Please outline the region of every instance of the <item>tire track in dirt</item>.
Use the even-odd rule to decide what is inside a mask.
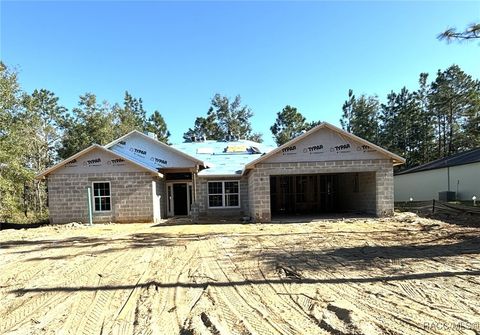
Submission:
[[[222,245],[222,251],[218,255],[227,256],[223,259],[230,261],[235,268],[241,269],[239,278],[246,281],[253,280],[266,282],[262,284],[243,286],[239,289],[245,291],[246,295],[251,296],[253,299],[266,308],[273,319],[282,320],[279,324],[284,323],[282,331],[289,334],[318,334],[319,330],[318,326],[312,322],[308,315],[297,305],[289,301],[280,295],[272,283],[268,280],[259,266],[259,257],[263,250],[239,255],[242,265],[237,266],[234,258],[236,255],[230,256],[230,253]],[[233,250],[237,250],[237,244],[231,239],[229,249]],[[260,244],[260,239],[253,239]]]
[[[29,260],[31,257],[24,256],[26,257],[17,258],[15,261],[5,264],[3,259],[1,267],[3,272],[0,276],[0,283],[10,284],[12,282],[16,283],[20,282],[25,283],[30,279],[31,279],[42,272],[48,271],[52,268],[47,268],[44,266],[46,262],[51,267],[55,265],[56,261],[52,261],[48,259],[43,260],[42,268],[35,267],[35,261],[30,262]],[[48,253],[42,253],[39,257],[46,256],[44,255]],[[61,257],[60,252],[58,255],[52,257]],[[14,271],[15,276],[10,275]]]
[[[390,281],[385,283],[383,289],[392,296],[397,296],[401,297],[399,305],[406,309],[410,308],[412,304],[421,311],[422,315],[434,318],[433,323],[440,319],[453,324],[456,322],[462,321],[467,324],[473,320],[478,313],[471,305],[476,303],[479,308],[480,306],[475,294],[468,293],[468,290],[460,290],[452,284],[457,282],[464,283],[473,283],[469,280],[460,275],[455,275],[447,278],[441,290],[433,288],[430,280],[424,280]],[[451,260],[439,259],[432,257],[422,262],[420,271],[424,272],[439,273],[445,272],[450,273],[465,271],[465,265]],[[402,266],[412,272],[415,272],[415,267],[416,263],[408,260]],[[386,300],[384,296],[380,298]],[[450,313],[445,314],[446,310]]]
[[[252,335],[245,326],[242,321],[225,303],[223,299],[218,299],[215,290],[212,284],[204,287],[201,293],[193,304],[183,327],[186,333],[189,331],[202,334],[215,334]],[[200,250],[200,257],[202,260],[195,274],[199,277],[207,281],[215,283],[218,279],[211,277],[208,267],[209,258],[203,250],[207,247],[203,246]]]
[[[151,254],[149,255],[143,252],[142,260],[136,264],[145,264],[145,268],[139,268],[139,273],[135,276],[130,276],[127,281],[129,283],[136,282],[135,286],[130,290],[116,291],[112,300],[112,305],[116,302],[118,311],[111,316],[104,327],[105,332],[108,332],[112,334],[131,334],[134,332],[136,313],[140,292],[146,288],[138,285],[145,283],[149,275],[155,267],[154,258],[157,250],[155,248],[151,248]],[[112,312],[116,308],[111,308]]]
[[[66,267],[63,269],[70,272],[62,273],[63,283],[57,287],[61,288],[59,291],[50,291],[35,293],[27,293],[22,300],[19,299],[5,311],[1,311],[2,315],[7,315],[3,319],[0,325],[0,331],[5,331],[22,325],[25,319],[32,317],[37,312],[47,310],[47,306],[53,306],[63,299],[71,297],[71,293],[62,291],[61,287],[70,287],[73,281],[79,286],[85,277],[92,276],[98,276],[98,268],[103,267],[117,258],[122,257],[122,254],[114,254],[113,259],[96,257],[92,262],[83,263],[83,266],[74,268],[70,267]]]
[[[421,324],[417,324],[415,320],[418,311],[423,311],[423,316],[432,318],[435,322],[442,322],[443,318],[427,312],[424,305],[418,303],[406,295],[407,301],[403,303],[404,308],[402,308],[402,299],[397,292],[389,292],[388,286],[382,285],[380,292],[374,295],[366,293],[365,284],[349,283],[348,285],[340,284],[328,285],[328,288],[333,291],[342,299],[349,296],[348,301],[359,311],[368,310],[370,315],[375,315],[377,319],[374,322],[381,330],[383,326],[383,320],[388,320],[391,325],[389,329],[401,334],[415,334],[426,331]],[[345,279],[345,276],[334,275],[335,278],[341,279]],[[390,298],[395,295],[395,300]],[[316,278],[316,273],[312,275]],[[329,275],[325,272],[325,276]]]
[[[137,322],[134,329],[135,334],[145,333],[166,334],[164,333],[172,334],[179,333],[182,328],[187,315],[182,317],[177,309],[182,307],[177,305],[178,295],[176,283],[178,283],[181,275],[189,265],[197,252],[196,244],[189,242],[188,247],[184,246],[167,246],[168,250],[160,260],[162,267],[149,276],[150,281],[157,282],[161,284],[170,284],[173,286],[164,287],[153,284],[142,290],[138,299],[138,303],[136,308]]]
[[[408,302],[403,303],[404,308],[400,309],[403,314],[399,314],[399,307],[403,307],[398,302],[394,303],[389,299],[378,295],[373,298],[365,292],[364,284],[352,283],[346,284],[327,284],[322,286],[322,291],[331,291],[338,301],[347,299],[349,304],[356,307],[355,310],[360,311],[369,310],[374,312],[379,322],[374,322],[378,328],[383,329],[383,325],[381,321],[388,319],[393,329],[388,329],[401,334],[416,334],[419,332],[428,332],[422,326],[414,322],[417,312],[410,311],[422,311],[422,316],[431,318],[427,322],[457,322],[459,321],[447,316],[445,321],[445,315],[437,315],[427,312],[424,305],[418,303],[413,299],[408,298]],[[322,270],[322,265],[319,261],[318,266],[313,266],[307,263],[305,264],[306,270],[303,272],[310,278],[318,278],[318,279],[333,278],[343,280],[347,279],[344,274],[342,276]],[[296,257],[287,250],[282,249],[282,252],[289,254],[292,258]],[[340,262],[338,266],[344,266]],[[397,295],[396,291],[391,293]],[[333,261],[338,261],[334,257]],[[325,275],[318,275],[322,273]]]
[[[100,271],[104,274],[99,281],[98,286],[112,287],[113,289],[103,290],[105,289],[96,290],[93,300],[90,304],[88,309],[80,321],[76,329],[76,333],[88,335],[91,334],[98,334],[103,331],[107,313],[111,312],[113,308],[110,306],[113,297],[118,290],[115,286],[130,285],[131,281],[125,281],[130,272],[137,266],[138,260],[142,258],[142,254],[139,250],[129,249],[127,251],[121,254],[121,257],[117,258]],[[130,264],[129,270],[125,271],[125,265]]]
[[[337,315],[328,310],[329,307],[336,311],[336,305],[332,305],[333,302],[343,301],[347,300],[351,305],[351,310],[361,311],[366,309],[364,308],[376,309],[375,307],[361,302],[369,297],[363,296],[359,296],[356,291],[346,290],[338,285],[334,284],[323,284],[321,287],[322,293],[328,292],[328,302],[319,303],[319,301],[315,301],[308,303],[305,310],[317,324],[321,328],[329,332],[337,332],[342,335],[344,331],[351,331],[352,326],[355,332],[361,334],[361,330],[350,319],[350,315],[347,319],[342,315]],[[303,265],[302,276],[312,279],[319,279],[332,278],[332,273],[322,269],[321,263],[314,267],[311,263],[301,263],[299,258],[298,263]],[[262,246],[274,250],[282,255],[289,255],[289,264],[292,264],[297,257],[289,250],[276,244],[273,241],[261,240]],[[298,298],[294,299],[292,296],[296,295],[295,286],[300,286],[305,287],[300,280],[296,281],[292,280],[289,285],[286,281],[283,286],[286,292],[290,294],[292,300],[298,302]],[[379,308],[377,317],[382,318],[384,311]],[[337,279],[345,279],[345,277],[337,277]],[[279,274],[277,279],[282,279]],[[325,274],[319,276],[319,272]],[[313,284],[313,286],[317,286],[321,284]],[[333,316],[328,318],[329,314]]]
[[[92,253],[98,253],[97,257],[90,258],[85,263],[85,257],[75,257],[64,266],[57,266],[61,271],[60,273],[53,271],[49,272],[48,275],[40,280],[37,277],[34,287],[48,287],[51,282],[57,282],[58,278],[62,278],[63,283],[59,285],[60,291],[51,291],[38,293],[32,292],[27,292],[24,299],[20,299],[16,298],[12,304],[8,306],[9,310],[5,313],[10,313],[7,322],[11,322],[16,323],[15,318],[20,317],[24,314],[31,314],[38,310],[42,309],[42,313],[44,314],[43,309],[48,309],[48,314],[54,314],[55,306],[64,306],[63,308],[69,308],[66,302],[74,299],[86,292],[77,292],[74,294],[70,292],[62,292],[61,287],[71,287],[73,283],[85,286],[85,282],[77,281],[86,279],[89,284],[94,285],[98,280],[98,274],[92,273],[97,271],[99,267],[104,266],[118,258],[124,256],[128,252],[120,253],[108,253],[102,254],[103,252],[108,251],[111,245],[107,247],[100,250],[91,250]],[[115,238],[122,239],[129,234],[118,234]],[[46,261],[40,261],[37,266],[46,264]],[[43,315],[43,318],[48,319],[50,315]],[[6,321],[1,325],[6,327]],[[114,245],[116,241],[112,241]],[[73,301],[70,305],[75,303]],[[51,302],[50,297],[53,299]]]
[[[254,305],[249,301],[248,297],[244,296],[237,286],[232,283],[232,285],[220,286],[211,287],[217,299],[222,299],[226,306],[233,311],[237,319],[242,321],[246,329],[253,334],[286,334],[280,326],[275,324],[276,322],[270,319],[270,316],[263,306]],[[231,283],[231,278],[233,270],[230,263],[220,263],[216,257],[218,257],[218,251],[212,241],[208,241],[208,248],[204,248],[210,252],[206,254],[206,259],[209,259],[206,264],[207,276],[215,278],[219,281]],[[237,320],[226,320],[229,324],[229,328],[233,328]],[[214,251],[216,254],[212,255]],[[227,273],[225,269],[229,270]]]
[[[186,324],[190,318],[190,314],[193,308],[193,306],[198,300],[203,293],[205,287],[184,287],[176,285],[173,291],[173,296],[171,297],[174,307],[173,312],[176,318],[179,331],[181,332],[186,329]],[[206,242],[200,241],[195,243],[195,247],[189,246],[192,252],[188,259],[184,264],[176,276],[175,281],[177,283],[183,282],[184,283],[189,282],[191,278],[190,273],[190,269],[195,269],[194,272],[199,268],[200,263],[199,254],[200,246]],[[194,283],[197,283],[194,278]],[[188,272],[186,270],[188,266]]]
[[[147,282],[153,282],[152,284],[139,290],[135,308],[133,324],[134,328],[132,334],[163,334],[159,327],[159,310],[155,307],[164,302],[165,302],[163,293],[166,289],[160,288],[153,283],[155,281],[162,281],[162,275],[166,272],[165,265],[165,261],[173,258],[173,248],[170,247],[162,248],[156,247],[156,258],[151,264],[151,271],[145,280]],[[115,334],[112,330],[110,334]]]
[[[303,312],[303,318],[316,325],[317,328],[313,328],[310,332],[303,332],[306,334],[332,334],[343,335],[344,333],[330,326],[323,321],[321,313],[314,313],[314,309],[318,306],[318,300],[311,296],[315,296],[315,292],[311,292],[310,295],[303,292],[308,291],[308,287],[303,286],[300,293],[292,292],[292,289],[288,286],[296,286],[297,283],[293,281],[289,282],[284,278],[280,277],[278,273],[270,279],[267,276],[261,265],[261,259],[258,255],[262,252],[258,252],[256,265],[258,270],[266,281],[270,283],[271,288],[276,296],[288,296],[288,298],[299,310]],[[259,249],[267,248],[273,250],[277,249],[278,245],[269,240],[268,242],[257,237],[257,241],[260,246]],[[272,279],[277,282],[280,278],[280,284],[272,284]],[[358,329],[354,329],[354,334],[361,334]],[[280,292],[277,287],[281,287],[284,289]],[[344,334],[350,334],[350,331]],[[266,244],[269,244],[268,248]],[[344,320],[340,320],[341,323]]]
[[[58,269],[58,263],[63,260],[68,259],[68,266],[83,256],[93,255],[97,252],[103,253],[109,250],[111,246],[107,241],[115,242],[112,238],[113,232],[108,235],[103,237],[102,240],[106,241],[104,245],[99,245],[98,242],[94,242],[94,246],[89,246],[90,242],[88,242],[88,238],[97,238],[94,236],[89,236],[84,227],[81,232],[88,235],[65,236],[58,236],[59,240],[49,240],[49,244],[43,247],[41,251],[37,251],[38,247],[32,250],[28,249],[31,245],[25,246],[21,245],[17,248],[11,249],[21,249],[8,254],[14,261],[8,261],[8,257],[4,257],[0,258],[1,262],[2,273],[0,273],[0,283],[8,283],[12,282],[17,283],[21,281],[25,286],[28,280],[33,279],[37,280],[37,276]],[[89,252],[85,252],[85,246],[89,247]],[[58,247],[58,243],[64,244],[64,247]],[[43,266],[38,270],[37,264],[41,264]],[[14,277],[10,276],[13,271],[16,275]],[[116,238],[127,236],[125,235],[118,235]],[[65,250],[68,248],[69,252],[66,256]],[[37,240],[31,240],[32,245]],[[49,269],[44,265],[48,263]],[[67,230],[64,234],[71,232]],[[49,245],[53,246],[50,249]]]

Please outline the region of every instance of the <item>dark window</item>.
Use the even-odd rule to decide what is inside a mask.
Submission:
[[[225,197],[225,202],[226,202],[225,206],[228,207],[238,207],[239,205],[239,198],[238,194],[226,194]]]
[[[94,211],[111,211],[111,199],[110,182],[93,182],[93,193],[94,207]]]
[[[222,199],[222,195],[209,195],[209,206],[212,207],[222,207],[223,205]]]
[[[167,173],[166,176],[166,180],[192,180],[192,174],[190,173]]]
[[[238,182],[236,181],[234,182],[225,182],[225,193],[238,193]]]
[[[222,182],[209,182],[208,185],[208,193],[211,194],[221,194],[223,193],[222,188]]]

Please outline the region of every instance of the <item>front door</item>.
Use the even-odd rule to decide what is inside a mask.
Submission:
[[[177,183],[173,184],[173,193],[174,215],[188,215],[188,202],[187,193],[188,195],[187,188],[187,183]]]

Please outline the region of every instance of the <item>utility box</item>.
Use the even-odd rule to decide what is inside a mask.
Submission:
[[[448,202],[457,200],[456,199],[456,193],[452,191],[443,191],[438,193],[438,197],[440,201]]]

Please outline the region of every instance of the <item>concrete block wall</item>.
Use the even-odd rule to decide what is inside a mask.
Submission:
[[[393,163],[389,160],[384,160],[365,160],[310,162],[282,163],[264,163],[257,164],[255,168],[249,172],[248,179],[249,205],[250,214],[256,221],[263,222],[271,221],[270,196],[270,175],[277,175],[315,174],[324,173],[375,172],[375,191],[376,195],[375,206],[375,215],[380,216],[393,215]]]
[[[200,215],[205,216],[221,217],[222,216],[236,216],[240,218],[241,216],[248,215],[249,211],[249,193],[248,181],[246,177],[234,179],[230,178],[211,178],[197,177],[196,180],[196,201],[199,206],[199,211]],[[239,188],[240,186],[240,208],[208,208],[208,181],[240,181]]]
[[[393,215],[394,211],[394,186],[393,167],[389,167],[386,165],[376,171],[376,182],[377,204],[377,216],[389,216]]]
[[[92,187],[92,182],[97,181],[110,181],[111,185],[111,196],[112,210],[108,212],[97,213],[93,211],[93,221],[98,223],[103,222],[153,222],[153,203],[152,198],[153,194],[152,182],[153,178],[149,172],[112,172],[108,173],[68,174],[50,174],[47,179],[49,203],[50,223],[84,222],[88,222],[87,193],[87,187]]]
[[[358,191],[354,191],[355,179],[356,173],[351,173],[341,174],[339,180],[339,186],[340,194],[339,194],[343,210],[361,211],[372,214],[376,214],[376,172],[358,172]]]

